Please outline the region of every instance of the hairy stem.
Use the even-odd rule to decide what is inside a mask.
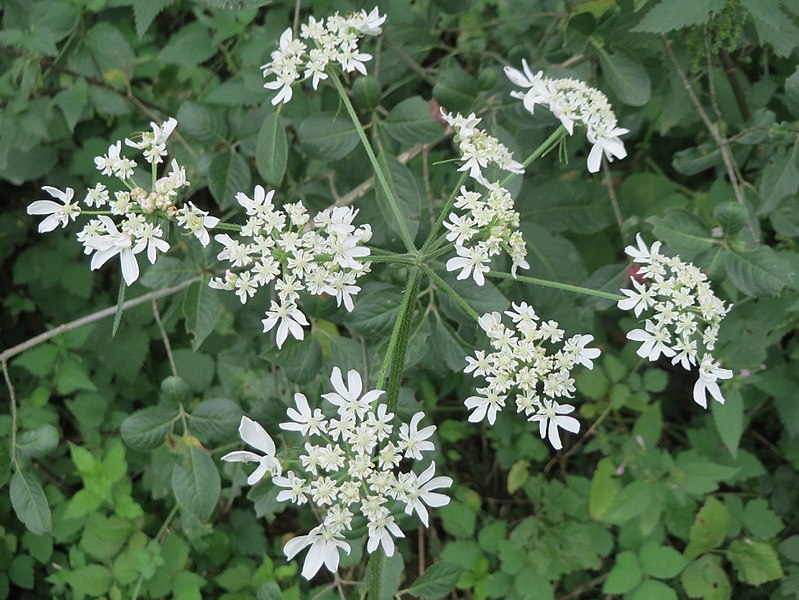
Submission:
[[[622,295],[564,283],[543,279],[520,275],[514,276],[508,273],[492,271],[488,271],[487,275],[496,278],[513,280],[561,290],[615,301],[619,301],[626,298]]]

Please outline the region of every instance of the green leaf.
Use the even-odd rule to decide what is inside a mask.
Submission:
[[[783,200],[796,194],[799,189],[799,168],[797,164],[799,160],[799,140],[794,143],[791,153],[775,153],[763,170],[759,191],[761,203],[757,210],[757,215],[767,215],[781,204]]]
[[[724,255],[724,261],[728,275],[733,284],[744,294],[761,297],[777,295],[791,280],[793,276],[792,269],[787,259],[769,246],[760,246],[753,250],[747,251],[739,251],[729,247]]]
[[[355,105],[359,108],[366,111],[372,111],[379,105],[381,97],[381,88],[380,81],[374,76],[369,75],[357,78],[352,85],[353,99]]]
[[[131,524],[127,521],[116,516],[108,517],[98,513],[94,513],[89,516],[84,528],[79,547],[90,556],[101,562],[110,561],[118,554],[133,531]]]
[[[511,467],[508,473],[507,484],[508,493],[513,494],[523,486],[530,477],[529,466],[530,468],[530,462],[523,459],[515,462]]]
[[[295,383],[302,384],[310,382],[320,372],[322,361],[322,351],[318,339],[314,336],[307,336],[302,340],[297,341],[292,338],[279,349],[274,347],[264,354],[264,357],[272,363],[283,368],[288,379]]]
[[[287,137],[278,112],[272,112],[264,121],[257,136],[256,147],[256,164],[258,172],[266,182],[276,186],[281,184],[286,171],[288,151]]]
[[[227,135],[227,126],[225,121],[224,114],[221,110],[187,100],[180,107],[177,114],[180,129],[182,133],[204,144],[217,144],[224,141]]]
[[[740,390],[735,387],[731,387],[725,391],[725,401],[723,405],[716,402],[711,403],[711,411],[716,429],[721,439],[734,459],[737,455],[737,451],[743,431],[744,419],[743,399]]]
[[[216,52],[216,48],[205,26],[195,21],[190,23],[171,35],[167,44],[157,55],[157,59],[167,64],[173,64],[187,66],[193,66],[204,62],[213,56]]]
[[[120,427],[121,436],[124,442],[133,449],[141,451],[149,451],[165,443],[166,435],[172,431],[179,414],[177,410],[161,406],[155,406],[142,409],[125,418]]]
[[[235,204],[235,193],[248,191],[251,183],[251,172],[248,164],[241,154],[234,152],[218,153],[210,165],[208,175],[209,180],[208,186],[214,198],[222,208],[229,208]]]
[[[708,22],[712,13],[718,13],[724,8],[725,0],[663,0],[649,11],[638,25],[630,31],[636,32],[653,33],[664,33],[694,25],[700,25]]]
[[[720,501],[713,497],[708,497],[703,506],[697,514],[689,534],[689,543],[684,552],[684,556],[690,560],[695,558],[706,551],[718,547],[725,539],[730,516],[727,507]]]
[[[787,58],[799,42],[799,29],[792,20],[782,9],[782,0],[742,0],[741,4],[752,16],[758,36],[761,42],[770,44],[778,56]]]
[[[182,307],[185,320],[186,331],[192,336],[192,350],[197,351],[203,342],[213,331],[222,313],[222,308],[217,291],[208,286],[207,280],[203,279],[192,284],[186,291]]]
[[[622,51],[611,54],[598,47],[598,53],[603,74],[612,90],[623,103],[633,106],[642,106],[648,102],[651,96],[651,82],[648,73],[642,64],[634,57]]]
[[[763,498],[758,498],[748,501],[744,510],[743,519],[743,523],[746,528],[752,535],[755,539],[770,539],[775,537],[784,527],[783,522],[774,511],[769,508],[769,504],[767,500]]]
[[[783,578],[783,572],[775,549],[767,543],[761,542],[751,542],[747,540],[735,540],[730,545],[726,553],[737,573],[738,578],[745,583],[758,586],[765,582],[777,580]]]
[[[158,15],[168,7],[174,4],[175,0],[149,0],[146,2],[133,2],[134,18],[137,36],[141,39],[147,30]]]
[[[437,78],[432,91],[433,96],[441,105],[445,109],[450,112],[460,112],[465,114],[471,110],[479,92],[477,83],[473,76],[458,66],[453,66],[440,72]]]
[[[473,538],[476,521],[476,514],[473,508],[463,502],[453,499],[445,506],[439,509],[439,514],[441,518],[444,529],[453,536],[464,538]]]
[[[82,362],[75,356],[70,356],[59,364],[56,370],[55,386],[57,391],[63,395],[68,395],[80,390],[95,391],[96,387],[90,379]]]
[[[430,103],[417,96],[405,99],[395,106],[389,113],[382,125],[383,130],[402,145],[429,144],[435,142],[442,136],[444,129],[432,116]]]
[[[299,140],[307,154],[311,157],[327,162],[339,160],[348,155],[359,143],[359,137],[355,127],[346,116],[333,113],[322,113],[312,115],[301,122],[297,130]]]
[[[18,451],[20,458],[26,459],[31,458],[40,458],[52,452],[58,445],[60,436],[57,428],[50,424],[43,424],[36,428],[25,432],[17,438]]]
[[[680,580],[687,595],[691,598],[702,598],[706,600],[728,600],[731,596],[731,585],[724,569],[721,564],[721,557],[711,554],[705,554],[687,566],[681,574]]]
[[[719,203],[714,209],[713,215],[721,226],[724,232],[728,235],[734,235],[746,224],[748,216],[748,210],[736,202],[732,201]]]
[[[387,283],[377,282],[369,282],[364,285],[353,311],[346,315],[344,322],[351,331],[368,339],[380,339],[390,333],[399,314],[399,307],[402,301],[403,292],[401,288]]]
[[[642,578],[642,571],[637,557],[632,551],[622,551],[617,555],[615,565],[611,570],[602,588],[603,593],[608,594],[624,594],[631,590],[638,585]]]
[[[191,388],[185,380],[178,376],[171,376],[166,378],[161,382],[160,387],[161,394],[164,401],[171,404],[176,407],[180,404],[186,404],[191,400],[192,396]]]
[[[713,239],[709,228],[699,219],[689,212],[679,209],[667,210],[662,217],[651,217],[647,220],[652,223],[654,236],[663,242],[670,252],[676,253],[686,260],[692,260],[718,245],[717,240]]]
[[[117,27],[107,22],[97,22],[85,36],[101,75],[106,82],[117,87],[124,87],[132,75],[136,55],[125,37]]]
[[[439,562],[428,567],[425,571],[405,592],[415,597],[418,597],[424,600],[434,600],[442,598],[454,590],[459,577],[463,571],[461,567],[455,564],[447,562]]]
[[[191,413],[188,418],[189,427],[192,432],[200,437],[215,441],[235,438],[237,429],[243,413],[241,407],[234,401],[223,398],[213,398],[202,401]]]
[[[780,542],[778,548],[780,553],[791,561],[799,564],[799,535],[793,535]]]
[[[616,468],[613,461],[610,457],[604,457],[599,461],[592,477],[589,495],[589,513],[592,519],[599,520],[607,513],[614,504],[616,498],[622,486],[615,477]]]
[[[89,103],[88,85],[84,78],[78,78],[74,84],[58,93],[53,100],[56,105],[61,109],[65,120],[71,132],[74,132],[75,127],[86,110]]]
[[[91,564],[76,569],[67,575],[67,581],[77,595],[87,595],[93,597],[99,597],[106,593],[110,590],[114,580],[112,572],[106,567],[95,564]]]
[[[796,70],[785,82],[785,102],[795,119],[799,119],[799,66]]]
[[[181,508],[194,516],[201,521],[207,521],[216,507],[221,493],[221,481],[217,467],[210,455],[205,451],[193,445],[190,445],[185,466],[176,464],[173,469],[172,476],[172,488],[176,499]]]
[[[34,589],[34,561],[32,557],[25,554],[15,556],[12,560],[7,571],[9,579],[20,588],[30,590]]]
[[[639,559],[644,572],[650,576],[662,579],[669,579],[677,576],[686,566],[688,561],[676,549],[666,546],[661,546],[654,542],[648,542],[639,550]]]
[[[256,591],[257,600],[283,600],[283,595],[277,583],[273,581],[268,581],[259,586]]]
[[[634,592],[631,597],[631,600],[677,600],[679,595],[669,586],[662,582],[654,580],[645,580]]]
[[[41,485],[33,472],[25,469],[15,471],[11,478],[10,487],[10,497],[12,505],[17,516],[31,532],[38,535],[52,533],[52,521],[51,512]]]
[[[14,364],[21,366],[37,377],[44,377],[50,373],[60,353],[59,348],[53,344],[49,343],[45,343],[26,351],[14,360]]]
[[[397,200],[399,209],[411,238],[415,237],[419,227],[419,221],[422,202],[422,192],[415,176],[408,167],[400,163],[394,158],[381,153],[378,159],[380,163]],[[383,190],[382,185],[377,185],[376,194],[376,199],[381,212],[388,225],[393,231],[398,233],[400,228],[395,215]]]
[[[487,280],[483,286],[477,285],[472,278],[457,281],[457,273],[451,272],[441,272],[440,276],[460,297],[480,315],[490,312],[506,310],[510,306],[510,302],[492,282]],[[456,301],[445,294],[441,292],[439,307],[446,316],[460,323],[470,326],[474,326],[474,320],[460,307]]]

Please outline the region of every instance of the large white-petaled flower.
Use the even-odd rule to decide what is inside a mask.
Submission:
[[[453,482],[452,478],[446,476],[432,477],[435,473],[435,461],[418,476],[414,473],[409,473],[405,485],[404,501],[406,502],[405,513],[409,515],[416,512],[425,527],[429,526],[428,519],[428,512],[425,505],[432,507],[440,507],[449,503],[450,498],[444,494],[434,491],[439,489],[450,488]]]
[[[387,557],[393,556],[395,548],[394,544],[393,537],[405,537],[403,533],[394,520],[394,518],[386,508],[384,508],[371,519],[368,525],[368,539],[367,548],[368,552],[373,553],[381,545]]]
[[[105,233],[101,235],[87,238],[84,243],[85,248],[94,252],[90,266],[92,270],[98,269],[112,257],[119,255],[120,259],[123,277],[127,285],[131,285],[138,279],[140,272],[135,254],[143,250],[145,245],[135,245],[134,232],[129,228],[123,227],[122,231],[118,230],[116,225],[108,216],[101,216],[97,218],[102,223]]]
[[[400,433],[398,447],[404,454],[406,458],[413,458],[421,461],[423,452],[434,450],[435,445],[427,439],[432,436],[436,429],[434,425],[427,426],[420,430],[417,428],[424,415],[422,412],[417,412],[411,419],[410,424],[403,423],[400,428]]]
[[[220,221],[217,217],[210,216],[209,213],[197,208],[192,202],[188,202],[177,212],[177,219],[178,225],[185,228],[193,234],[200,242],[203,246],[207,246],[210,242],[210,237],[207,230],[216,227]]]
[[[75,220],[81,212],[80,206],[76,203],[71,202],[74,195],[74,189],[67,187],[65,192],[51,186],[43,186],[43,190],[47,192],[50,196],[61,201],[62,204],[49,200],[36,200],[27,207],[27,214],[34,215],[48,215],[39,225],[38,229],[39,233],[45,233],[53,230],[59,225],[66,227],[70,220]]]
[[[589,142],[593,144],[592,148],[587,159],[587,165],[589,172],[595,173],[599,171],[601,164],[601,160],[603,153],[611,163],[614,157],[621,159],[626,157],[627,153],[622,141],[618,137],[625,134],[630,130],[617,127],[605,134],[601,134],[589,131],[586,136]]]
[[[381,390],[372,390],[361,396],[363,389],[362,381],[359,373],[354,370],[350,370],[347,375],[347,385],[344,384],[341,370],[334,366],[330,380],[333,385],[335,392],[323,394],[322,397],[338,408],[342,418],[349,419],[354,417],[363,418],[369,411],[373,402],[377,400],[383,393]]]
[[[562,428],[572,433],[578,433],[580,426],[579,421],[573,417],[567,415],[574,411],[574,406],[565,404],[561,405],[557,402],[553,400],[545,400],[543,405],[536,414],[532,416],[530,420],[539,422],[540,434],[541,438],[548,438],[550,443],[554,449],[558,450],[562,449],[562,444],[558,428]]]
[[[473,411],[468,418],[468,422],[477,423],[486,419],[491,426],[495,423],[497,413],[505,406],[505,402],[506,396],[501,394],[497,391],[489,387],[485,388],[478,388],[477,392],[486,396],[471,396],[464,401],[466,408]]]
[[[289,431],[299,431],[303,436],[308,435],[318,435],[327,431],[327,421],[319,408],[312,411],[304,394],[300,393],[295,393],[295,402],[298,409],[290,408],[287,410],[287,414],[291,420],[290,422],[281,423],[279,428]]]
[[[289,561],[301,551],[310,546],[309,550],[303,565],[302,576],[309,580],[316,574],[323,564],[331,572],[336,572],[340,559],[339,548],[350,554],[350,546],[334,528],[321,523],[306,535],[296,537],[288,541],[284,547],[284,552]]]
[[[234,451],[223,456],[221,460],[231,462],[258,462],[258,467],[247,479],[248,485],[253,485],[261,480],[268,472],[274,475],[280,475],[282,468],[280,461],[276,457],[276,448],[273,440],[260,424],[243,415],[239,427],[239,434],[245,443],[264,453],[260,455],[247,451]]]
[[[490,270],[489,265],[490,259],[485,249],[481,246],[472,247],[460,246],[456,246],[455,250],[458,256],[449,259],[446,264],[446,271],[455,271],[460,269],[461,272],[456,276],[458,280],[467,279],[471,274],[476,284],[483,287],[485,281],[484,274]]]
[[[268,332],[277,325],[276,343],[278,348],[282,347],[289,333],[297,340],[302,340],[304,336],[303,326],[310,325],[305,316],[297,307],[293,302],[279,303],[272,301],[270,310],[266,312],[266,318],[261,320],[264,327],[264,333]]]
[[[693,391],[693,398],[695,402],[704,408],[707,408],[707,395],[709,392],[710,396],[722,405],[725,401],[717,381],[730,379],[733,375],[732,370],[721,368],[718,362],[714,360],[711,355],[707,354],[702,358],[699,368],[699,377],[694,386]]]
[[[617,305],[619,309],[628,311],[632,309],[636,317],[639,317],[641,313],[651,307],[655,305],[655,295],[652,290],[635,279],[630,279],[636,291],[625,289],[619,290],[628,298],[618,301]]]

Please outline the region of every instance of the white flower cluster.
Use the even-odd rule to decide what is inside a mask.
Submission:
[[[527,62],[522,60],[523,72],[510,67],[505,67],[505,72],[511,82],[520,87],[527,88],[526,92],[512,91],[511,96],[522,99],[525,108],[532,114],[536,104],[544,104],[559,119],[566,130],[572,136],[575,122],[583,124],[587,128],[586,138],[593,145],[587,160],[588,171],[594,173],[599,170],[603,153],[609,161],[626,156],[626,151],[619,136],[628,133],[627,129],[618,127],[617,119],[607,98],[602,92],[589,86],[582,81],[571,78],[554,79],[545,77],[542,71],[533,74]]]
[[[732,371],[721,367],[710,353],[714,350],[721,321],[731,308],[715,296],[705,274],[692,264],[684,262],[678,257],[668,257],[659,252],[661,244],[658,240],[648,247],[637,233],[637,246],[626,246],[625,252],[641,265],[636,274],[645,280],[640,283],[634,276],[631,280],[634,289],[621,289],[626,298],[617,303],[621,310],[632,310],[636,317],[647,311],[644,328],[631,330],[627,335],[628,339],[642,343],[636,354],[653,362],[662,355],[671,359],[673,365],[679,364],[687,370],[698,363],[699,377],[693,389],[693,398],[701,407],[707,408],[707,393],[723,405],[724,399],[717,381],[732,378]]]
[[[162,124],[151,123],[152,131],[140,134],[139,141],[125,140],[125,144],[142,152],[146,161],[152,165],[152,183],[150,192],[139,186],[132,179],[137,162],[122,155],[122,142],[118,141],[111,145],[106,154],[94,159],[96,167],[103,175],[116,177],[125,188],[112,193],[102,182],[89,189],[83,201],[89,209],[99,209],[94,214],[103,213],[89,221],[76,237],[83,244],[85,254],[92,255],[91,270],[97,269],[115,256],[119,256],[125,282],[130,285],[138,279],[140,273],[136,255],[145,251],[150,262],[156,262],[158,252],[166,252],[170,247],[164,236],[160,221],[178,216],[178,224],[186,227],[204,243],[208,244],[208,235],[204,228],[216,226],[218,219],[195,207],[190,203],[178,211],[174,203],[180,189],[189,186],[184,168],[172,159],[168,174],[156,179],[156,165],[162,162],[167,153],[166,142],[177,126],[177,121],[172,117]],[[28,214],[47,215],[38,228],[40,232],[51,231],[60,224],[63,228],[85,210],[72,201],[75,191],[68,187],[64,192],[46,185],[43,189],[52,197],[60,200],[62,204],[48,200],[37,200],[28,207]],[[111,216],[121,218],[116,222]]]
[[[371,60],[371,55],[360,51],[358,44],[363,35],[372,36],[380,35],[386,17],[375,8],[369,14],[365,10],[343,17],[337,13],[325,20],[318,21],[312,16],[301,27],[299,39],[295,38],[291,28],[286,29],[280,37],[278,49],[271,54],[271,61],[261,67],[264,77],[275,76],[275,79],[267,82],[264,87],[278,92],[271,102],[275,105],[289,102],[292,97],[292,86],[299,80],[311,79],[315,91],[320,81],[327,79],[328,75],[326,71],[330,63],[337,63],[344,72],[357,71],[366,76],[365,62]]]
[[[461,156],[464,163],[458,170],[468,172],[469,176],[488,190],[483,192],[469,191],[464,185],[454,202],[454,207],[464,212],[463,216],[453,211],[443,224],[449,231],[445,239],[454,243],[457,256],[448,260],[445,267],[449,271],[460,270],[457,279],[466,279],[471,275],[478,285],[484,285],[484,273],[488,271],[491,258],[505,249],[512,261],[512,273],[515,277],[518,268],[529,268],[526,258],[527,250],[522,234],[518,229],[520,215],[514,209],[514,203],[509,191],[496,182],[488,181],[481,170],[485,168],[494,167],[511,173],[520,174],[524,172],[523,166],[513,159],[512,153],[494,137],[477,128],[480,121],[473,113],[466,117],[459,114],[453,115],[441,110],[442,116],[448,124],[454,128]]]
[[[574,411],[574,406],[557,402],[557,398],[571,398],[575,388],[571,372],[577,364],[592,370],[594,361],[601,353],[598,349],[586,347],[595,338],[585,334],[574,335],[563,343],[562,347],[555,350],[554,346],[563,341],[564,332],[555,321],[541,321],[533,308],[526,303],[512,304],[513,309],[504,313],[513,320],[513,329],[503,325],[499,312],[488,313],[479,318],[479,325],[487,334],[494,352],[475,351],[475,357],[467,356],[466,373],[485,378],[487,386],[476,389],[479,395],[470,397],[464,403],[472,412],[467,419],[471,422],[479,422],[485,419],[493,425],[500,409],[504,408],[509,393],[515,388],[515,401],[518,413],[524,412],[530,421],[538,422],[542,439],[547,437],[554,448],[560,450],[562,446],[558,427],[574,433],[579,432],[579,422],[568,414]]]
[[[356,283],[358,278],[369,272],[369,263],[360,261],[369,256],[371,250],[363,245],[371,238],[372,232],[368,224],[356,228],[352,222],[358,211],[351,207],[336,207],[325,210],[314,217],[315,228],[303,231],[310,218],[303,204],[299,202],[276,208],[273,203],[274,190],[267,192],[258,184],[252,199],[240,191],[236,197],[248,217],[239,237],[234,238],[227,234],[217,234],[214,239],[225,247],[217,256],[238,270],[227,269],[225,276],[212,279],[209,285],[214,288],[235,291],[243,304],[261,287],[275,282],[279,302],[273,301],[263,322],[265,333],[277,326],[276,344],[280,348],[289,334],[300,341],[305,336],[302,327],[308,325],[307,319],[297,306],[300,291],[315,295],[330,294],[349,311],[353,310],[353,298],[361,289]]]
[[[261,426],[244,416],[240,429],[243,441],[264,452],[264,456],[245,451],[233,452],[222,458],[227,461],[259,463],[257,469],[247,480],[253,485],[268,472],[273,473],[273,482],[282,489],[276,499],[299,505],[312,503],[321,523],[307,534],[292,538],[283,549],[290,560],[304,549],[309,548],[302,571],[304,578],[311,579],[324,564],[332,573],[338,569],[339,548],[349,554],[351,545],[344,535],[365,522],[368,530],[367,550],[370,554],[381,547],[390,558],[395,552],[394,538],[405,537],[394,518],[401,512],[417,515],[424,525],[428,525],[428,508],[447,505],[449,497],[437,491],[452,486],[451,477],[435,476],[435,462],[419,474],[400,466],[401,460],[422,460],[425,453],[436,449],[430,439],[436,428],[432,425],[418,429],[423,413],[417,412],[408,423],[401,424],[394,441],[394,414],[387,412],[385,404],[374,405],[383,392],[379,390],[363,391],[362,379],[356,370],[348,371],[346,385],[339,367],[335,367],[330,378],[335,391],[322,395],[335,409],[335,417],[329,418],[318,408],[312,410],[306,397],[300,393],[295,394],[296,408],[288,408],[289,421],[280,425],[281,429],[302,435],[305,441],[297,470],[289,470],[284,477],[280,463],[275,457],[275,444]]]

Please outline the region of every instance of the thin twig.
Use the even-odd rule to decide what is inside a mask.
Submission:
[[[552,467],[557,463],[564,462],[578,450],[595,432],[599,426],[607,417],[611,411],[610,403],[603,412],[591,426],[568,451],[561,455],[554,455],[547,464],[544,469],[544,473],[548,474]]]
[[[751,113],[747,104],[744,92],[737,77],[735,65],[728,52],[722,48],[719,51],[719,57],[724,68],[724,71],[732,90],[738,106],[745,121],[749,121],[751,117]]]
[[[178,375],[173,355],[170,341],[162,322],[156,299],[154,297],[151,302],[153,313],[162,338],[163,343],[166,351],[171,371],[173,376],[177,377]]]
[[[723,137],[703,107],[698,97],[691,86],[690,82],[678,61],[665,34],[661,34],[661,40],[666,52],[680,79],[698,115],[718,147],[737,202],[746,208],[744,197],[736,171],[737,171],[729,146],[727,139]],[[747,215],[747,226],[755,243],[759,243],[759,237],[750,217]]]
[[[9,394],[11,425],[11,444],[10,451],[12,464],[18,467],[17,460],[16,443],[17,421],[17,405],[15,391],[8,372],[7,362],[6,358],[2,358],[2,368],[5,381]]]
[[[602,159],[603,177],[603,183],[607,189],[610,201],[619,230],[623,241],[625,240],[623,225],[623,218],[620,209],[612,175],[610,169],[607,158],[603,155]]]
[[[118,309],[115,305],[58,326],[51,330],[29,339],[0,353],[0,360],[4,363],[11,358],[27,350],[58,336],[83,326],[114,315]],[[199,277],[179,283],[174,286],[148,293],[128,301],[121,305],[124,311],[155,299],[159,299],[180,292],[199,280]]]

